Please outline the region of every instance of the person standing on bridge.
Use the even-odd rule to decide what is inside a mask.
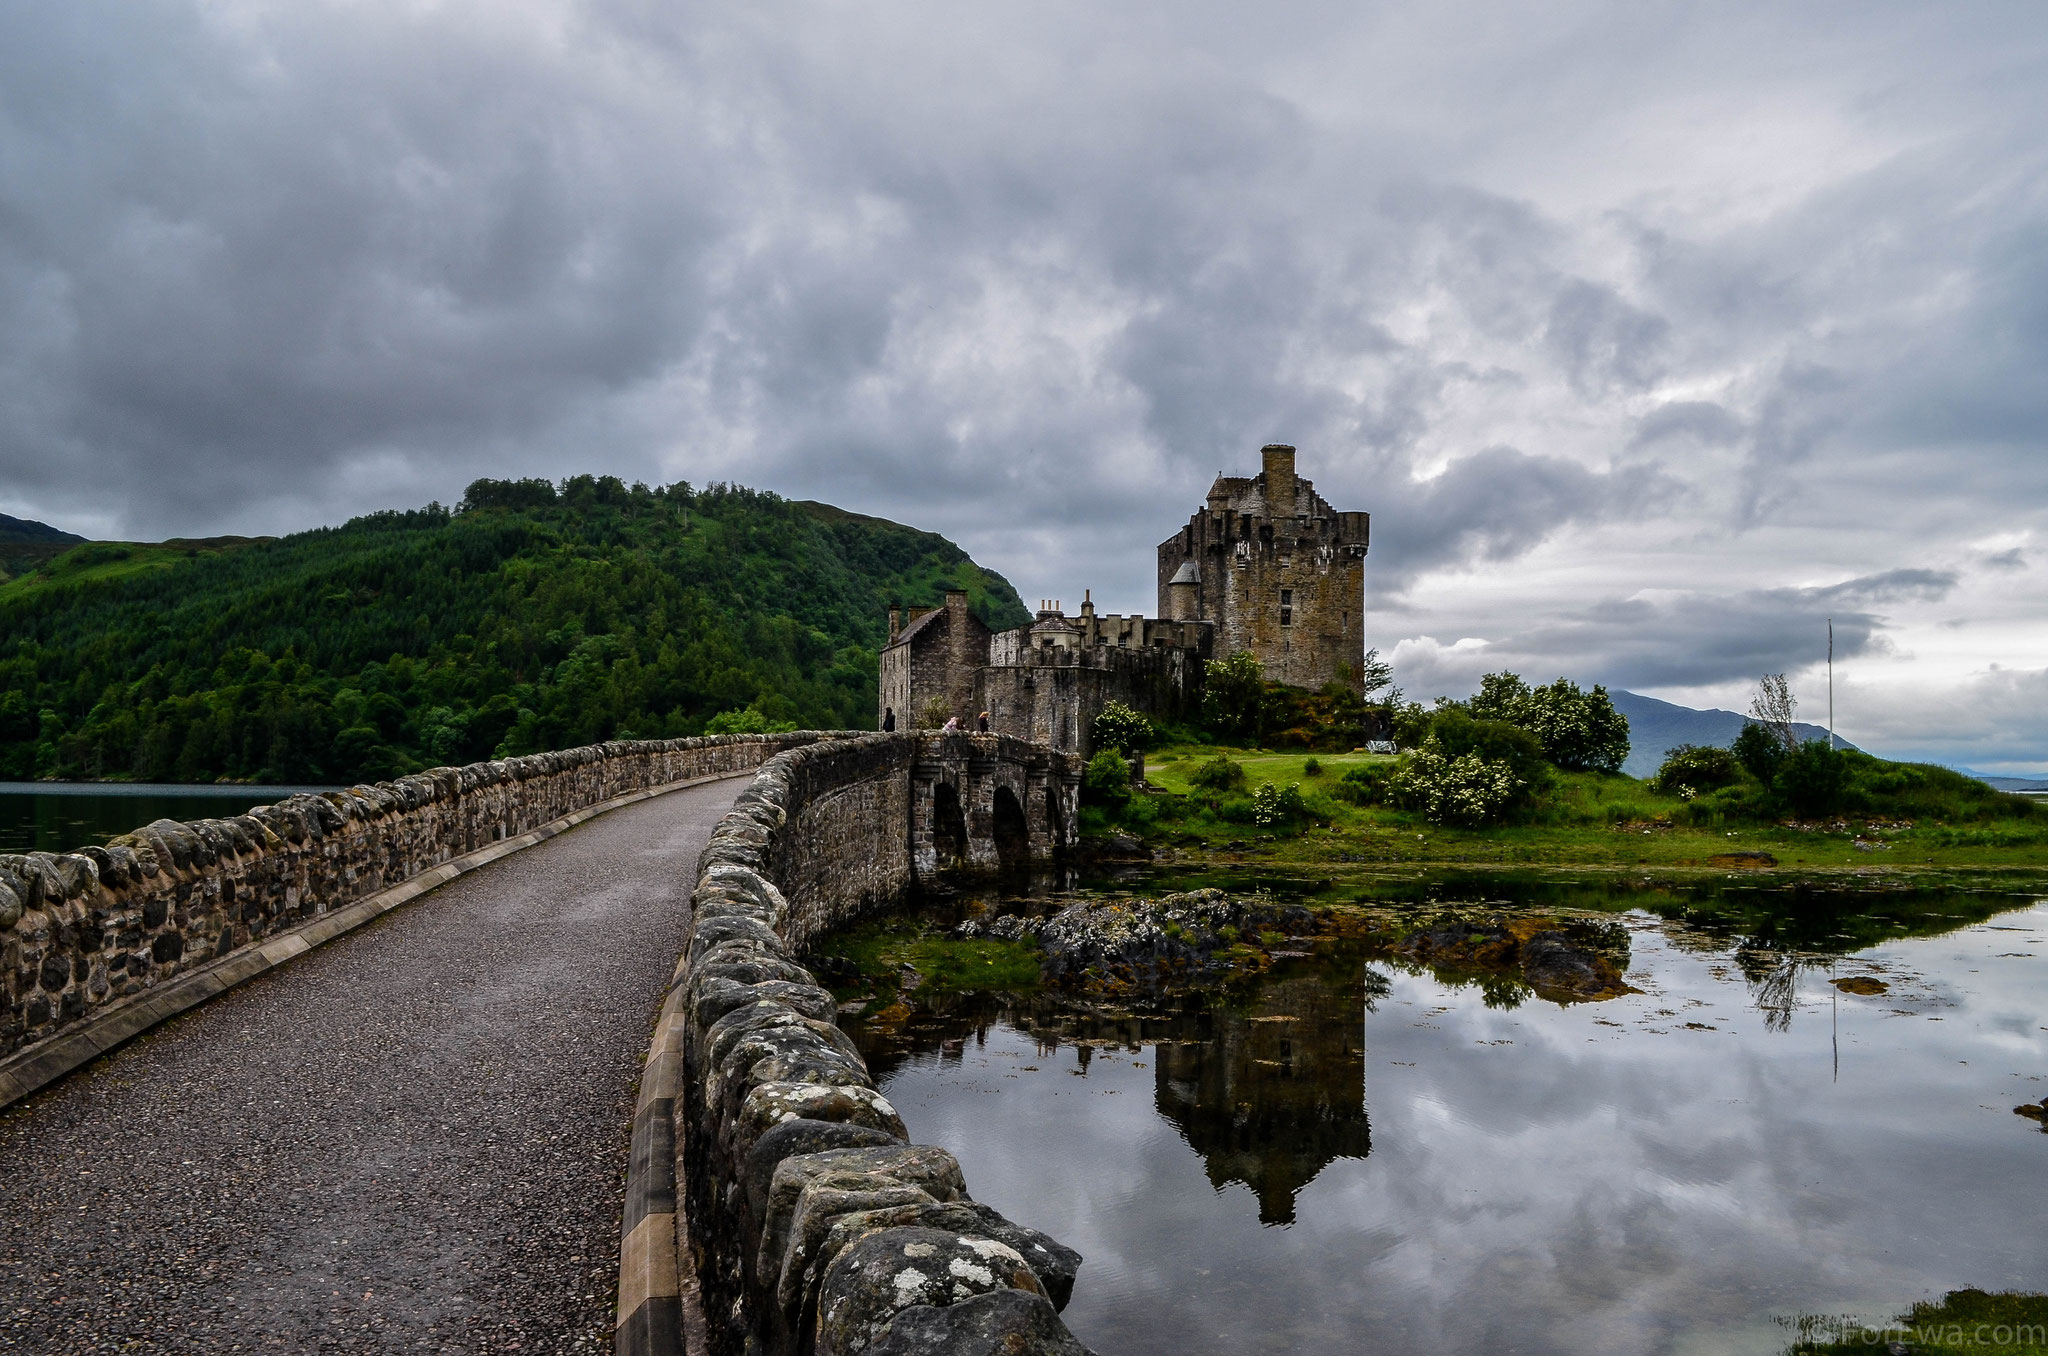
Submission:
[[[986,711],[982,711],[977,718],[978,732],[984,735],[990,733],[990,714]]]
[[[950,716],[942,729],[942,733],[955,733],[962,732],[962,727],[958,716]]]
[[[895,732],[896,722],[893,707],[888,707],[885,711],[881,728],[883,732]]]

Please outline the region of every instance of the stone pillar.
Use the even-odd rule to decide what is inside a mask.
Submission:
[[[943,768],[935,761],[921,758],[911,765],[910,775],[909,814],[910,869],[913,879],[934,877],[940,867],[934,835],[935,790]]]
[[[1047,768],[1033,766],[1026,770],[1026,792],[1024,805],[1031,855],[1034,860],[1046,860],[1052,856],[1056,848],[1052,817],[1047,806],[1048,788],[1055,786]]]
[[[994,808],[995,774],[997,763],[994,740],[976,736],[973,740],[975,747],[968,753],[961,782],[961,800],[967,828],[966,863],[970,868],[992,870],[1000,866],[994,831]]]

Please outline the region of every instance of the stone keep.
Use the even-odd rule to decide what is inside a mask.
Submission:
[[[1209,622],[1215,627],[1214,650],[1219,657],[1247,650],[1260,660],[1269,679],[1312,690],[1334,680],[1360,686],[1364,651],[1363,561],[1368,549],[1369,513],[1337,511],[1295,472],[1295,447],[1274,443],[1262,449],[1263,471],[1254,478],[1218,476],[1204,504],[1181,531],[1158,546],[1158,596],[1161,615],[1172,620]]]

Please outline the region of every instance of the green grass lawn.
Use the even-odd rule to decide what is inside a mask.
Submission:
[[[1121,818],[1119,826],[1185,850],[1204,853],[1242,851],[1279,863],[1456,864],[1466,866],[1584,866],[1713,871],[1772,869],[1770,863],[1729,859],[1740,853],[1768,853],[1780,871],[1878,872],[1965,869],[2048,870],[2048,819],[1952,824],[1921,819],[1898,829],[1871,815],[1846,816],[1842,828],[1802,829],[1771,822],[1694,827],[1672,822],[1683,801],[1652,789],[1648,783],[1619,774],[1559,773],[1535,810],[1512,823],[1473,829],[1442,827],[1404,810],[1347,804],[1333,792],[1346,770],[1397,761],[1388,755],[1280,753],[1185,745],[1157,751],[1147,757],[1146,778],[1157,794],[1141,798]],[[1220,753],[1245,769],[1248,794],[1262,784],[1300,784],[1311,814],[1306,822],[1270,829],[1221,817],[1189,798],[1195,767]]]

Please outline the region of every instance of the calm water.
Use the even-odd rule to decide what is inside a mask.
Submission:
[[[1139,1018],[1079,1014],[1049,1002],[968,998],[897,1031],[852,1028],[915,1138],[955,1150],[977,1197],[1077,1247],[1088,1258],[1066,1319],[1085,1343],[1106,1353],[1291,1352],[1776,1353],[1793,1335],[1778,1321],[1805,1313],[1879,1318],[1957,1286],[2040,1290],[2048,1282],[2048,1137],[2011,1107],[2048,1095],[2048,903],[2010,896],[1658,890],[1619,914],[1632,933],[1630,980],[1643,994],[1564,1008],[1532,997],[1512,1008],[1488,1007],[1479,989],[1337,949],[1283,965],[1243,995]],[[1859,998],[1829,984],[1861,975],[1882,979],[1890,992]],[[1756,922],[1789,905],[1798,946]],[[1593,904],[1624,906],[1607,884]]]
[[[63,851],[101,843],[161,818],[184,820],[232,816],[259,805],[271,804],[295,792],[329,788],[145,784],[0,783],[0,852]]]

